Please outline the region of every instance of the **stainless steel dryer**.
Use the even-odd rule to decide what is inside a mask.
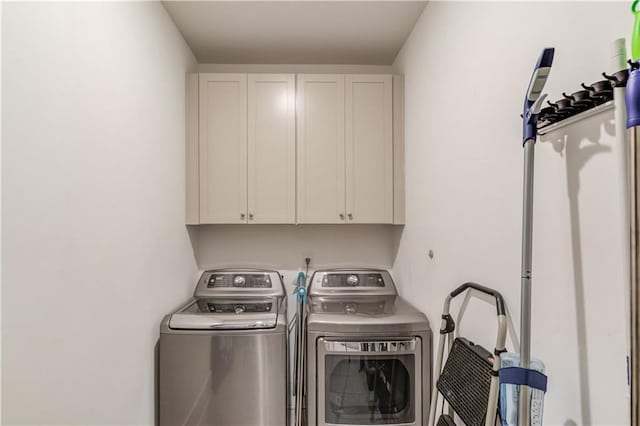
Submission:
[[[307,418],[309,426],[342,425],[422,425],[427,423],[431,388],[431,347],[432,333],[426,316],[399,297],[390,274],[384,270],[355,269],[341,270],[320,270],[313,274],[309,288],[307,327]]]
[[[197,285],[193,298],[173,313],[165,317],[161,325],[159,351],[159,426],[201,425],[218,426],[279,426],[288,424],[287,409],[287,338],[286,295],[281,277],[276,271],[240,269],[204,271]]]

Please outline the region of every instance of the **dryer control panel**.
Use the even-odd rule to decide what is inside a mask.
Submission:
[[[388,271],[383,270],[363,269],[336,269],[332,270],[320,270],[315,272],[312,277],[309,292],[309,296],[324,296],[354,294],[363,295],[398,295],[395,286]]]
[[[337,288],[346,287],[350,288],[357,287],[385,287],[385,283],[381,273],[373,272],[371,273],[355,273],[351,274],[337,273],[328,273],[323,276],[322,283],[322,287],[329,288]]]
[[[207,288],[229,288],[233,287],[238,288],[272,288],[271,276],[267,273],[217,273],[213,272],[209,277],[207,284]]]

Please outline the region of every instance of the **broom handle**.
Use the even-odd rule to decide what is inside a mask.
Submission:
[[[630,63],[629,77],[627,82],[625,96],[627,116],[626,126],[628,130],[628,150],[629,160],[628,167],[629,179],[628,183],[629,187],[630,251],[630,315],[631,319],[630,330],[630,363],[631,407],[630,420],[632,426],[637,426],[640,422],[640,364],[640,342],[639,338],[640,326],[639,304],[640,300],[640,225],[638,188],[640,184],[640,73],[640,62],[636,61]]]
[[[520,367],[528,369],[530,365],[531,317],[531,285],[532,251],[533,207],[534,161],[534,154],[535,140],[529,139],[524,146],[524,173],[523,196],[522,241],[521,297]],[[519,426],[530,426],[530,388],[526,386],[520,386],[519,413],[518,420]]]

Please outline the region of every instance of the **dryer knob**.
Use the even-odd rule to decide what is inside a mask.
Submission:
[[[346,313],[350,314],[354,314],[358,311],[357,310],[356,304],[355,304],[350,303],[345,305],[345,309]]]

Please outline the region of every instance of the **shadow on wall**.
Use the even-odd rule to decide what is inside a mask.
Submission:
[[[565,130],[551,133],[542,137],[542,142],[550,142],[557,153],[561,156],[565,155],[566,167],[566,175],[571,229],[572,251],[572,263],[574,280],[577,344],[580,349],[579,353],[578,366],[580,382],[580,401],[582,424],[591,426],[592,420],[590,407],[591,389],[589,374],[589,357],[586,325],[587,321],[581,229],[579,205],[580,183],[580,175],[592,158],[600,154],[611,153],[612,147],[601,144],[603,131],[610,136],[615,136],[615,127],[612,116],[608,115],[601,119],[584,120],[581,124],[579,132],[572,132]],[[576,425],[575,420],[568,419],[564,426]]]
[[[341,225],[209,225],[187,226],[197,264],[200,269],[229,266],[251,266],[268,267],[281,270],[295,270],[304,266],[304,257],[311,257],[314,268],[341,266],[363,266],[391,268],[397,255],[400,240],[404,226],[380,225]]]

